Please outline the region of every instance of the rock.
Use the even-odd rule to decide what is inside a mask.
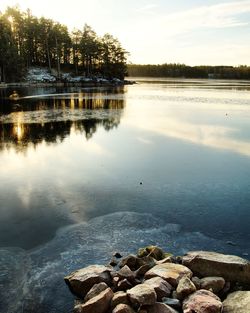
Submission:
[[[113,296],[113,291],[109,288],[107,288],[98,295],[91,299],[85,303],[84,304],[80,304],[74,307],[74,313],[106,313],[110,306],[111,300]]]
[[[155,291],[157,296],[157,300],[160,301],[164,297],[166,297],[170,295],[172,288],[172,286],[166,281],[160,277],[155,277],[144,281],[144,284],[148,285],[154,288]]]
[[[193,277],[191,278],[193,279],[191,279],[194,284],[195,285],[197,290],[201,288],[200,287],[201,283],[199,278],[195,276]]]
[[[223,313],[246,313],[250,312],[250,291],[237,291],[228,295],[228,296],[223,302]]]
[[[183,276],[179,281],[176,291],[177,293],[177,298],[179,299],[183,299],[190,294],[196,291],[196,288],[194,284],[187,276]]]
[[[122,256],[119,252],[115,252],[113,255],[113,257],[118,258],[122,258]]]
[[[166,304],[157,302],[158,303],[156,303],[152,306],[147,307],[147,312],[150,313],[178,313],[177,311]]]
[[[224,296],[223,297],[228,294],[229,290],[230,290],[231,286],[230,282],[225,282],[225,284],[223,288],[220,292],[220,296]]]
[[[220,300],[216,295],[211,292],[210,291],[201,289],[201,290],[195,292],[186,298],[183,303],[183,313],[220,313],[222,309],[222,304]]]
[[[156,294],[153,287],[150,286],[145,284],[141,284],[134,287],[127,291],[128,296],[132,304],[139,307],[139,306],[146,305],[151,305],[155,303],[157,298]]]
[[[163,259],[156,262],[156,264],[157,264],[171,263],[173,261],[173,257],[172,256],[168,256]]]
[[[85,303],[86,302],[92,298],[96,296],[103,291],[108,288],[107,284],[103,282],[100,282],[102,283],[96,284],[94,285],[87,294],[84,299]]]
[[[117,266],[118,264],[117,260],[115,259],[117,258],[112,257],[111,261],[110,259],[109,265],[111,265],[113,267]]]
[[[87,293],[92,287],[95,284],[97,284],[101,282],[105,282],[107,285],[111,285],[112,279],[110,273],[111,270],[108,267],[100,265],[92,265],[85,268],[76,271],[65,277],[64,279],[66,283],[69,287],[72,293],[76,295],[81,298],[84,298]]]
[[[125,257],[120,261],[119,266],[121,268],[125,266],[126,264],[131,270],[135,270],[137,269],[136,266],[138,257],[134,255],[131,254],[126,257]]]
[[[146,264],[141,266],[134,272],[136,276],[136,277],[140,278],[140,277],[144,276],[145,273],[151,268],[152,268],[152,266],[148,264]]]
[[[135,313],[135,312],[129,305],[125,304],[119,304],[113,309],[112,313]]]
[[[194,251],[186,254],[183,258],[183,264],[191,269],[194,273],[194,274],[202,277],[213,276],[218,276],[222,277],[226,280],[233,282],[237,282],[245,284],[250,284],[250,263],[249,261],[234,255],[226,255],[214,252],[202,251]]]
[[[192,277],[192,273],[191,270],[184,266],[179,264],[167,263],[164,264],[156,265],[147,272],[145,274],[145,278],[147,279],[158,276],[162,278],[168,282],[173,286],[177,286],[178,282],[180,278],[186,275],[190,278]]]
[[[120,269],[117,273],[117,276],[122,279],[126,279],[131,282],[133,283],[135,279],[136,274],[132,271],[131,270],[131,269],[126,265]]]
[[[111,303],[111,307],[114,308],[119,304],[129,304],[129,301],[127,293],[122,291],[119,291],[115,293],[112,299]]]
[[[160,248],[156,246],[147,246],[149,247],[141,248],[139,249],[137,255],[139,258],[147,256],[150,256],[159,261],[160,260],[165,258],[165,256],[164,251]]]
[[[132,287],[134,286],[126,279],[122,279],[124,280],[119,281],[117,285],[117,290],[123,291],[131,288]]]
[[[220,292],[224,287],[225,283],[225,281],[223,277],[205,277],[200,280],[200,288],[203,289],[209,290],[212,289],[212,292],[216,294]]]
[[[182,308],[181,307],[181,303],[179,299],[175,299],[169,298],[164,297],[163,299],[162,297],[162,302],[173,308],[178,309]]]

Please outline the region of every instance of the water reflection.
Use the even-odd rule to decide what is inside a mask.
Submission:
[[[123,89],[119,88],[114,96],[110,95],[108,91],[98,92],[90,92],[46,94],[42,96],[26,96],[16,101],[12,101],[7,98],[2,98],[0,105],[0,150],[14,148],[18,151],[25,151],[29,145],[36,146],[44,141],[47,143],[58,143],[63,141],[72,132],[78,132],[83,133],[86,139],[90,139],[101,125],[107,131],[118,127],[124,110],[125,104]]]

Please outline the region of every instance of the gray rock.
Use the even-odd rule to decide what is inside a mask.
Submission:
[[[191,278],[193,279],[191,279],[194,284],[195,285],[197,290],[201,288],[200,287],[201,283],[199,278],[195,276],[193,277]]]
[[[106,283],[102,282],[98,284],[96,284],[94,285],[87,294],[84,299],[85,303],[86,302],[92,298],[96,296],[109,287],[108,286]]]
[[[97,284],[101,282],[105,282],[107,285],[111,285],[112,279],[110,273],[111,270],[105,266],[99,265],[92,265],[85,268],[76,271],[65,277],[64,279],[71,291],[73,293],[79,297],[84,298],[85,296],[95,283],[96,284]]]
[[[195,275],[204,277],[211,276],[218,276],[222,277],[226,280],[233,282],[237,282],[245,284],[250,284],[250,263],[249,261],[234,255],[226,255],[218,253],[205,251],[194,251],[186,254],[183,258],[183,264],[191,269]]]
[[[237,291],[228,295],[228,296],[223,302],[223,313],[246,313],[250,312],[250,291]]]
[[[109,309],[110,305],[113,295],[113,291],[109,288],[107,288],[98,295],[86,302],[87,303],[76,305],[74,308],[74,313],[104,313]]]
[[[161,301],[162,298],[165,297],[169,296],[172,290],[172,286],[166,281],[160,277],[155,277],[144,281],[144,284],[146,284],[154,288],[155,291],[157,296],[157,300],[160,301]]]
[[[152,306],[147,307],[147,312],[150,313],[179,313],[176,310],[166,304],[157,302],[158,303],[156,303]]]
[[[193,282],[186,276],[185,276],[181,278],[179,282],[176,290],[177,294],[177,298],[179,299],[183,299],[189,295],[190,294],[196,291],[196,288]]]
[[[211,292],[210,291],[201,289],[201,290],[195,292],[186,298],[183,302],[183,313],[221,313],[222,308],[222,304],[220,300],[216,295]]]
[[[200,280],[200,288],[203,289],[209,290],[212,289],[213,293],[217,294],[218,293],[223,289],[225,285],[225,281],[223,277],[205,277]]]
[[[181,277],[186,276],[190,278],[192,277],[192,273],[190,269],[182,265],[178,264],[169,263],[165,263],[165,264],[156,265],[147,272],[146,271],[145,278],[147,279],[158,276],[162,278],[168,282],[173,286],[177,286],[178,282]]]
[[[150,286],[145,284],[141,284],[134,287],[127,291],[128,296],[132,304],[136,306],[149,305],[153,305],[156,301],[157,297],[153,287]]]
[[[179,299],[168,298],[164,297],[163,299],[162,297],[162,302],[171,307],[175,309],[180,309],[181,307],[181,303]]]
[[[119,304],[113,309],[112,313],[135,313],[135,312],[132,307],[127,304]]]

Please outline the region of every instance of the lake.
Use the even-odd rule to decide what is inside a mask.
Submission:
[[[156,243],[172,253],[184,253],[191,249],[207,249],[236,254],[249,258],[250,252],[250,82],[240,81],[165,79],[149,79],[137,78],[137,84],[120,87],[85,88],[81,87],[61,88],[17,88],[19,100],[8,99],[14,89],[0,89],[0,202],[0,265],[4,269],[0,276],[0,302],[6,313],[20,312],[20,306],[25,312],[52,313],[58,311],[65,313],[72,307],[72,298],[63,281],[63,276],[74,269],[93,263],[105,263],[117,249],[123,253],[134,253],[138,247]]]

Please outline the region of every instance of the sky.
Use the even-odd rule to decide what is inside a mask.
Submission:
[[[250,65],[250,0],[150,0],[73,0],[69,1],[55,0],[0,0],[0,11],[4,11],[6,7],[18,4],[22,10],[31,9],[33,15],[46,17],[67,25],[71,31],[74,27],[81,30],[86,22],[101,36],[107,32],[118,38],[124,48],[130,53],[128,59],[130,63],[145,64],[182,63],[189,65]]]

